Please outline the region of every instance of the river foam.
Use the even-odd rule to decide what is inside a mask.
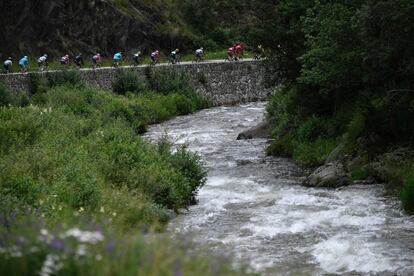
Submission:
[[[262,139],[236,141],[239,132],[258,123],[263,119],[264,109],[263,102],[232,107],[222,107],[205,110],[193,115],[180,117],[168,122],[152,127],[146,137],[156,139],[166,132],[179,144],[188,144],[190,150],[200,153],[208,170],[208,179],[206,185],[200,190],[198,198],[199,204],[192,207],[188,211],[174,219],[170,225],[170,230],[173,235],[193,235],[196,243],[207,245],[219,254],[232,253],[238,263],[248,263],[253,269],[261,274],[276,275],[319,275],[328,273],[350,275],[414,275],[414,218],[406,216],[399,207],[398,201],[387,196],[383,185],[362,186],[352,186],[340,189],[306,188],[300,185],[303,175],[301,170],[288,159],[265,157],[264,150],[268,142]]]

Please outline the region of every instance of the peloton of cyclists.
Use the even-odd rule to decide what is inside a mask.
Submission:
[[[244,51],[243,47],[239,42],[228,48],[226,61],[238,61],[243,57]],[[37,59],[38,66],[40,71],[47,70],[49,58],[46,53]],[[102,59],[101,54],[98,52],[92,56],[92,68],[95,69],[101,66]],[[195,57],[194,62],[203,62],[205,54],[203,47],[201,47],[194,51]],[[18,63],[22,72],[27,72],[29,65],[29,58],[25,55]],[[116,68],[120,66],[123,59],[122,52],[117,52],[113,57],[113,62],[112,66]],[[151,65],[155,65],[160,62],[160,51],[158,49],[150,54]],[[259,45],[254,52],[255,54],[254,59],[258,60],[265,57],[265,51],[262,45]],[[13,61],[10,57],[3,62],[4,72],[8,73],[12,72]],[[143,56],[141,51],[137,51],[132,57],[133,65],[137,66],[141,63]],[[180,50],[177,48],[170,53],[170,62],[174,64],[178,63]],[[74,58],[74,62],[77,67],[81,68],[85,66],[84,57],[80,53]],[[69,66],[70,62],[70,58],[68,54],[60,58],[60,64],[64,66]]]
[[[70,58],[68,54],[66,55],[61,57],[60,62],[60,64],[64,66],[68,66],[70,62]]]
[[[11,57],[9,57],[4,61],[3,66],[6,74],[9,73],[13,72],[12,71],[12,68],[13,62]]]
[[[28,56],[24,56],[23,58],[19,60],[19,65],[22,73],[26,73],[28,69],[29,65],[29,60]]]
[[[175,63],[179,62],[178,56],[179,50],[180,49],[176,49],[170,53],[170,59],[171,57],[170,62],[173,64],[177,64]]]
[[[151,64],[154,65],[156,65],[159,61],[160,57],[160,53],[159,50],[155,50],[157,51],[152,52],[150,56],[151,60]]]
[[[39,71],[44,72],[42,71],[47,70],[48,64],[48,56],[49,55],[45,54],[40,57],[39,57],[37,61],[38,65]]]
[[[203,47],[200,48],[195,51],[195,62],[200,62],[204,61],[204,51]]]
[[[133,62],[134,66],[138,66],[141,60],[141,51],[136,52],[133,56]]]
[[[117,52],[113,57],[113,62],[112,66],[116,68],[120,66],[122,61],[122,54],[121,52]]]

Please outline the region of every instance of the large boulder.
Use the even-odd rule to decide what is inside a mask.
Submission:
[[[242,132],[238,135],[237,140],[249,139],[260,138],[269,138],[269,132],[270,126],[268,121],[265,121],[254,127]]]
[[[304,186],[313,187],[330,187],[334,188],[342,186],[349,185],[350,184],[350,180],[346,172],[344,165],[340,161],[329,163],[324,165],[315,170],[311,175],[307,177],[303,183]]]

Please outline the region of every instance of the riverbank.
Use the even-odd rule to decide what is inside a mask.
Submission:
[[[284,87],[272,97],[267,108],[268,120],[272,122],[272,135],[273,141],[266,151],[271,155],[291,157],[299,164],[313,171],[303,183],[305,186],[316,187],[337,187],[358,184],[387,183],[388,190],[400,198],[404,209],[410,214],[414,212],[414,158],[413,149],[409,142],[410,128],[402,129],[404,125],[396,126],[395,122],[408,119],[406,112],[410,112],[407,106],[409,95],[403,94],[394,96],[390,102],[388,95],[377,100],[383,103],[377,107],[361,111],[362,105],[357,105],[350,109],[348,105],[331,116],[320,116],[316,115],[299,118],[295,113],[298,109],[295,88]],[[311,109],[315,107],[307,106],[300,109]],[[289,105],[293,109],[286,109]],[[402,134],[399,138],[397,133]],[[386,124],[390,126],[387,130]]]
[[[178,115],[189,114],[207,106],[207,102],[192,89],[184,76],[172,72],[167,76],[152,76],[161,82],[143,81],[133,74],[120,74],[113,86],[113,92],[88,88],[84,86],[77,72],[67,71],[52,79],[33,78],[31,95],[16,94],[0,86],[0,166],[1,170],[0,183],[0,275],[52,275],[57,273],[83,275],[137,275],[167,275],[186,274],[209,275],[217,273],[234,274],[227,264],[205,258],[191,257],[187,255],[185,246],[181,249],[171,242],[150,238],[141,234],[153,231],[163,231],[169,219],[169,213],[196,203],[197,191],[204,185],[206,173],[201,164],[198,156],[181,147],[172,152],[171,143],[165,138],[152,144],[141,138],[148,125],[166,120]]]

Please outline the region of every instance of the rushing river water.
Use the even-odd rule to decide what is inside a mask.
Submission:
[[[333,274],[370,275],[414,275],[414,218],[404,215],[395,199],[387,197],[383,185],[366,186],[360,185],[337,189],[315,189],[302,187],[300,183],[303,176],[301,170],[288,159],[281,158],[265,157],[264,151],[267,142],[263,139],[243,141],[236,141],[238,133],[258,123],[263,119],[265,105],[260,102],[241,106],[212,108],[189,116],[184,116],[151,128],[147,136],[151,139],[156,139],[166,133],[179,144],[187,143],[190,149],[200,154],[208,170],[208,181],[198,194],[199,204],[190,208],[171,222],[170,231],[174,234],[192,235],[196,243],[206,245],[219,254],[231,253],[237,262],[249,264],[254,270],[262,274],[275,275],[310,275]]]

